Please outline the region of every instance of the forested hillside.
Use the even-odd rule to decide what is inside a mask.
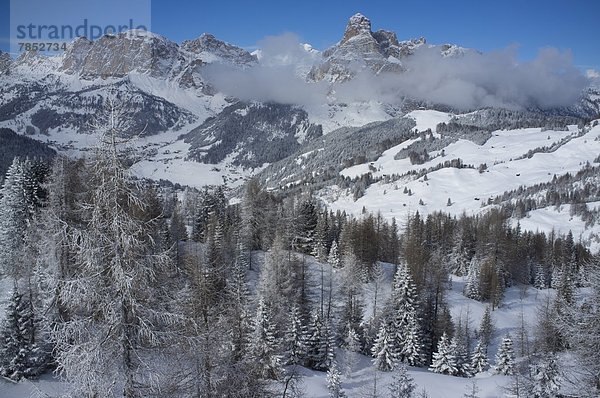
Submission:
[[[325,209],[308,191],[285,195],[263,189],[256,179],[247,183],[240,201],[229,202],[227,187],[178,190],[131,177],[116,128],[107,128],[96,151],[84,161],[57,157],[49,166],[16,158],[7,172],[0,201],[0,260],[4,286],[13,286],[1,327],[0,373],[15,382],[55,371],[73,396],[249,397],[300,396],[303,371],[326,372],[331,397],[343,397],[342,381],[366,356],[371,358],[375,396],[414,397],[415,383],[407,369],[422,369],[437,374],[466,378],[486,374],[511,376],[510,390],[518,389],[518,396],[552,396],[579,383],[581,396],[594,396],[599,392],[598,351],[592,348],[599,338],[597,305],[600,294],[598,259],[570,235],[526,232],[508,222],[511,212],[501,208],[476,216],[414,213],[406,219],[387,221],[379,214],[350,215]],[[547,305],[538,307],[534,333],[522,331],[519,336],[499,335],[492,318],[503,309],[505,293],[518,287],[549,291]],[[486,304],[480,326],[453,313],[449,300],[455,278],[465,280],[462,296]],[[392,390],[376,389],[378,373],[393,373]],[[348,390],[351,397],[364,393]]]

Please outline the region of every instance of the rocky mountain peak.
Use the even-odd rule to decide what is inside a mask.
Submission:
[[[179,48],[177,44],[157,34],[141,30],[132,30],[114,35],[105,35],[93,42],[86,39],[78,39],[73,42],[65,54],[60,70],[73,74],[78,74],[83,77],[91,78],[100,77],[122,77],[133,71],[157,77],[166,77],[177,61]]]
[[[354,37],[363,34],[371,34],[371,21],[366,17],[360,13],[357,13],[350,18],[347,25],[341,44],[343,44]]]
[[[257,58],[246,50],[223,41],[210,34],[205,33],[193,40],[184,41],[181,45],[182,49],[198,56],[206,63],[217,62],[228,63],[238,65],[248,65],[256,62]]]

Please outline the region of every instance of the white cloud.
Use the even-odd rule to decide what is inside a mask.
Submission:
[[[438,48],[421,47],[411,56],[401,61],[409,69],[405,72],[374,75],[368,71],[361,72],[352,80],[333,87],[337,99],[346,102],[377,100],[389,103],[399,102],[405,97],[446,105],[462,110],[489,107],[526,108],[530,107],[549,108],[567,106],[576,102],[589,81],[573,64],[571,54],[552,48],[543,48],[533,60],[526,62],[518,62],[515,49],[483,54],[472,51],[457,57],[442,57]],[[217,88],[230,95],[247,100],[271,101],[301,105],[327,101],[330,90],[326,83],[311,83],[300,77],[298,71],[305,70],[320,59],[320,55],[307,51],[295,35],[287,33],[283,35],[268,37],[260,42],[260,62],[258,66],[243,70],[214,65],[206,66],[205,75]]]

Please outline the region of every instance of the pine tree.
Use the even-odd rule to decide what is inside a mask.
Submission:
[[[553,398],[558,396],[558,392],[560,388],[560,375],[556,358],[555,356],[551,355],[551,356],[531,365],[532,382],[533,380],[532,391],[534,398]]]
[[[398,360],[397,354],[394,347],[390,332],[384,321],[379,329],[375,343],[371,350],[374,358],[373,361],[374,366],[379,370],[384,371],[390,371],[394,369]]]
[[[403,343],[401,355],[402,360],[413,366],[420,366],[422,362],[423,345],[419,326],[416,319],[416,316],[413,315],[409,320],[406,333],[403,337]]]
[[[230,304],[227,306],[231,321],[230,331],[233,348],[233,357],[237,360],[242,358],[249,343],[248,339],[251,328],[251,320],[248,311],[248,300],[250,293],[246,281],[246,274],[247,266],[244,261],[243,253],[238,249],[237,255],[227,286],[227,302]]]
[[[278,345],[275,334],[275,328],[271,320],[269,312],[265,305],[264,301],[260,299],[258,305],[252,333],[250,339],[249,354],[258,369],[258,373],[260,377],[268,379],[278,379],[282,372],[281,363],[281,359],[278,353]]]
[[[333,334],[328,320],[321,318],[320,311],[315,311],[311,325],[310,324],[309,337],[306,345],[307,347],[307,363],[310,368],[317,370],[327,370],[333,361],[334,357],[335,337]]]
[[[479,340],[471,357],[471,367],[475,373],[480,373],[486,370],[489,365],[488,359],[485,350],[483,342]]]
[[[343,398],[347,397],[341,387],[341,373],[336,363],[334,361],[328,370],[326,379],[327,383],[327,387],[329,391],[329,396],[332,398]]]
[[[347,328],[348,332],[344,339],[343,344],[345,362],[346,374],[349,377],[353,371],[355,366],[358,361],[358,354],[361,348],[360,345],[360,340],[358,335],[352,326],[348,324]]]
[[[433,360],[429,370],[438,373],[450,375],[458,375],[458,370],[456,362],[456,358],[452,352],[452,346],[451,342],[446,333],[444,333],[438,342],[438,347],[437,351],[433,355]]]
[[[503,338],[500,348],[499,348],[495,358],[496,361],[494,369],[497,374],[508,375],[512,375],[514,372],[514,363],[513,342],[509,335]]]
[[[394,347],[401,360],[415,366],[420,363],[422,348],[421,336],[416,313],[417,292],[408,268],[403,265],[399,265],[396,271],[392,287],[392,296],[391,303],[394,316],[393,323],[394,334],[393,335],[393,341]]]
[[[543,289],[547,288],[547,286],[545,270],[542,264],[538,263],[537,262],[534,269],[535,273],[534,278],[534,286],[538,289]]]
[[[12,164],[9,168],[2,188],[0,191],[0,272],[15,279],[20,278],[24,273],[20,259],[22,258],[25,233],[27,227],[31,209],[27,195],[26,182],[24,163],[15,157]]]
[[[304,358],[306,353],[306,348],[305,344],[307,339],[307,331],[302,318],[300,311],[296,305],[292,309],[290,316],[289,326],[285,334],[286,346],[286,364],[300,364]]]
[[[390,392],[389,398],[410,398],[414,397],[416,386],[412,378],[408,373],[406,365],[402,364],[398,366],[394,373],[393,380],[389,388]]]
[[[487,306],[482,317],[481,323],[479,329],[479,334],[481,341],[485,347],[489,346],[491,341],[494,330],[494,324],[492,319],[490,306]]]
[[[474,300],[481,300],[481,296],[479,284],[480,284],[479,279],[480,277],[479,272],[479,268],[477,263],[474,258],[470,263],[467,277],[467,281],[465,285],[464,294],[465,296]]]
[[[6,317],[0,329],[0,337],[3,343],[0,347],[0,375],[18,381],[24,378],[35,378],[45,371],[49,364],[50,357],[35,341],[35,321],[30,302],[19,293],[15,287],[6,311]]]
[[[337,242],[334,240],[332,244],[329,252],[328,259],[327,261],[330,266],[334,268],[340,268],[341,266],[341,262]]]
[[[467,349],[464,343],[462,342],[455,336],[451,341],[451,352],[455,355],[456,366],[458,370],[457,373],[458,376],[467,377],[473,377],[473,369],[471,365],[471,361],[468,354]]]

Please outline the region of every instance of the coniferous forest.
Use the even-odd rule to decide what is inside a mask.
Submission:
[[[236,191],[219,185],[199,190],[137,179],[129,173],[127,143],[119,136],[119,126],[108,125],[96,150],[78,161],[59,156],[53,160],[16,157],[6,173],[0,198],[0,262],[3,285],[13,290],[0,329],[0,374],[11,380],[33,379],[52,372],[67,381],[73,397],[238,397],[301,396],[302,368],[326,372],[330,397],[345,397],[340,381],[366,355],[378,371],[395,373],[389,389],[371,390],[371,396],[414,397],[418,393],[406,367],[420,367],[435,373],[467,378],[488,370],[512,377],[511,392],[521,397],[554,397],[566,372],[559,359],[567,352],[580,370],[567,376],[576,378],[587,397],[600,393],[600,262],[571,235],[526,232],[508,222],[510,210],[502,207],[481,215],[411,214],[407,219],[387,221],[380,215],[364,211],[360,217],[329,211],[307,191],[284,194],[264,189],[255,179]],[[487,350],[495,331],[495,311],[503,305],[503,292],[515,286],[555,290],[554,298],[538,310],[533,334],[504,335],[495,354]],[[488,304],[480,325],[452,315],[446,298],[456,276],[465,280],[463,296]],[[478,397],[475,383],[469,396]]]

